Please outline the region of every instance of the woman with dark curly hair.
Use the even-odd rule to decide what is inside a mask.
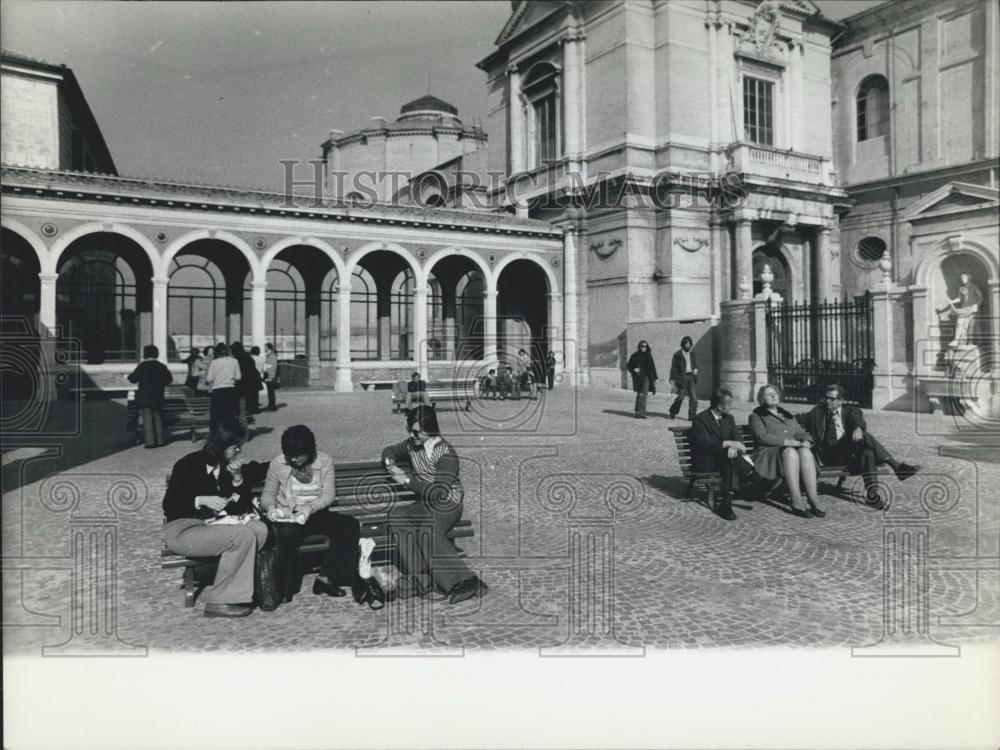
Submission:
[[[301,572],[299,566],[299,547],[303,538],[311,534],[321,534],[330,538],[321,573],[313,582],[313,594],[342,598],[347,592],[339,586],[354,584],[358,573],[360,525],[356,518],[329,510],[335,499],[334,460],[326,453],[318,451],[314,435],[306,425],[296,425],[286,429],[281,438],[282,454],[271,461],[260,503],[269,520],[274,523],[278,542],[278,577],[284,603],[290,602],[301,586]]]
[[[777,386],[766,384],[758,390],[757,399],[759,405],[749,416],[749,428],[755,438],[757,446],[752,458],[757,471],[765,480],[783,477],[788,488],[792,503],[792,513],[802,517],[823,517],[825,513],[818,505],[817,485],[818,471],[812,449],[812,438],[791,413],[780,407],[781,393]],[[808,505],[803,502],[801,486],[806,490]]]
[[[389,519],[403,573],[398,590],[399,598],[431,594],[435,587],[449,595],[452,604],[485,594],[488,588],[462,561],[455,546],[446,534],[462,516],[464,492],[459,476],[459,460],[454,448],[441,436],[435,412],[430,406],[421,406],[407,412],[408,439],[385,449],[382,455],[383,462],[394,481],[417,494],[416,502],[391,510]],[[423,525],[429,519],[432,525],[429,535]]]
[[[190,557],[220,557],[213,585],[204,595],[206,602],[204,614],[208,617],[242,617],[250,614],[254,588],[254,567],[256,552],[267,541],[268,529],[260,520],[229,524],[216,521],[238,518],[252,512],[251,491],[264,477],[268,465],[258,462],[245,462],[239,458],[246,432],[239,423],[231,419],[222,421],[212,432],[203,448],[180,459],[173,467],[163,501],[165,546],[174,553]]]

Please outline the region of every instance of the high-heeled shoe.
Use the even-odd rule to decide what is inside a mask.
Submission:
[[[816,505],[811,502],[809,504],[809,510],[814,517],[822,518],[826,516],[826,513],[820,508]]]
[[[793,515],[803,518],[812,518],[813,516],[809,509],[801,509],[793,506],[789,508],[789,512]]]

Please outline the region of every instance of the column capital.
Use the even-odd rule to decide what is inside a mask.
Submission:
[[[53,283],[57,282],[58,278],[58,274],[54,273],[39,273],[39,278],[41,283]]]
[[[738,226],[743,226],[747,225],[752,224],[753,219],[749,217],[743,216],[738,216],[734,218],[734,223]]]
[[[267,289],[267,281],[252,281],[252,289]]]
[[[582,41],[586,39],[586,35],[581,29],[569,29],[565,35],[558,40],[558,43],[563,45]]]
[[[561,292],[555,291],[557,292],[550,292],[546,294],[547,299],[559,300],[563,296]]]
[[[498,295],[498,290],[494,289],[491,290],[487,289],[483,293],[484,298],[496,299]]]
[[[169,285],[170,277],[157,277],[155,276],[150,279],[154,287],[161,286],[165,287]]]
[[[823,224],[816,227],[816,231],[818,235],[825,235],[827,236],[833,232],[833,226]]]
[[[520,69],[518,63],[509,63],[506,68],[506,74],[509,76],[514,76],[520,74]]]

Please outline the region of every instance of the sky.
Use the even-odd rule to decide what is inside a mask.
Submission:
[[[4,48],[72,68],[102,130],[120,174],[186,182],[281,189],[283,170],[279,159],[316,160],[331,128],[349,132],[370,124],[370,117],[383,116],[392,121],[406,102],[430,92],[456,106],[466,124],[484,123],[486,111],[486,75],[474,65],[495,49],[493,44],[512,10],[509,0],[458,2],[407,0],[395,2],[117,2],[109,0],[4,0],[0,6],[0,39]],[[817,0],[822,13],[835,20],[879,4],[882,0]]]

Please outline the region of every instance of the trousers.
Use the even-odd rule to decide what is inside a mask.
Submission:
[[[436,586],[442,591],[449,592],[459,583],[472,576],[453,543],[446,534],[462,516],[462,502],[444,508],[438,507],[430,508],[421,501],[390,510],[389,519],[391,532],[395,540],[397,558],[402,572],[409,577],[409,585],[416,586],[416,593],[428,593]]]
[[[142,415],[144,443],[146,447],[151,447],[160,446],[165,444],[164,434],[163,415],[161,408],[143,407],[141,411]]]
[[[669,410],[670,415],[676,417],[680,410],[685,396],[689,401],[689,418],[692,422],[697,414],[697,408],[698,404],[697,400],[695,376],[691,374],[684,374],[682,382],[677,382],[678,393]]]
[[[211,391],[210,402],[210,431],[214,433],[218,425],[225,420],[239,415],[239,400],[235,388],[219,388]]]
[[[635,409],[634,409],[636,416],[646,417],[647,400],[650,380],[648,376],[642,375],[639,388],[636,392]]]
[[[895,463],[892,456],[876,438],[864,430],[862,441],[853,441],[848,433],[844,434],[839,442],[834,445],[820,446],[819,457],[822,464],[827,466],[846,465],[852,475],[861,475],[866,488],[874,483],[878,465]]]
[[[300,589],[302,573],[300,562],[299,547],[304,536],[322,534],[330,538],[330,545],[324,556],[322,572],[334,584],[350,584],[357,574],[360,555],[360,524],[354,517],[326,510],[320,510],[310,516],[305,524],[287,523],[275,523],[278,546],[277,565],[280,586],[283,594],[295,593]]]
[[[267,540],[268,530],[265,524],[256,520],[244,525],[211,525],[198,518],[182,518],[168,522],[164,527],[164,540],[167,547],[174,553],[190,557],[220,557],[213,585],[205,594],[206,602],[216,604],[239,604],[252,602],[254,587],[254,567],[256,552]]]

